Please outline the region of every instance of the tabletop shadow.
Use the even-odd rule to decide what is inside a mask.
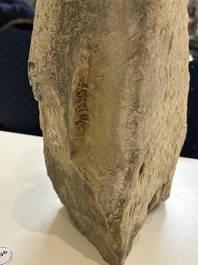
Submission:
[[[34,233],[48,235],[52,235],[57,237],[65,243],[83,255],[87,258],[94,261],[100,265],[108,265],[102,258],[97,249],[90,243],[86,237],[81,234],[71,221],[66,208],[60,202],[55,192],[52,187],[51,183],[46,176],[39,176],[39,180],[37,180],[37,185],[33,185],[33,187],[25,190],[24,192],[21,192],[17,199],[13,208],[12,214],[14,218],[21,228]]]

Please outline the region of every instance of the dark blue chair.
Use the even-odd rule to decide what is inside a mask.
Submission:
[[[190,81],[189,93],[188,98],[188,106],[187,119],[187,123],[188,125],[186,138],[181,152],[181,156],[193,158],[198,158],[198,60],[194,60],[189,63]]]
[[[42,134],[39,124],[39,117],[38,104],[33,96],[32,90],[29,83],[27,70],[28,66],[28,60],[31,37],[32,30],[30,29],[29,25],[21,27],[17,27],[17,23],[16,26],[9,26],[0,31],[0,130],[8,131],[41,136]]]

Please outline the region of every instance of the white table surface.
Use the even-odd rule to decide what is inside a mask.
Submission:
[[[96,249],[71,223],[66,210],[59,201],[46,174],[42,150],[42,137],[22,135],[12,133],[0,132],[0,247],[5,246],[9,246],[14,251],[15,255],[11,265],[107,265]],[[183,158],[179,158],[170,198],[148,214],[144,225],[134,240],[133,249],[126,260],[125,265],[198,265],[198,160]]]

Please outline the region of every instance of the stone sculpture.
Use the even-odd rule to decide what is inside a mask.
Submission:
[[[169,197],[173,174],[186,132],[186,108],[188,84],[188,66],[187,1],[179,0],[132,0],[50,0],[46,1],[38,0],[29,61],[29,75],[34,94],[39,103],[41,125],[44,137],[44,152],[48,174],[61,201],[67,208],[74,223],[79,229],[98,249],[105,260],[113,265],[123,264],[131,248],[133,239],[142,225],[149,209]]]

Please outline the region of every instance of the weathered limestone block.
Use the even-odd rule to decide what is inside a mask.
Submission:
[[[29,74],[35,97],[39,102],[41,124],[44,136],[44,152],[48,174],[61,201],[67,207],[73,221],[83,234],[97,247],[104,259],[113,265],[123,264],[131,248],[133,239],[142,225],[148,210],[160,202],[168,198],[175,166],[183,143],[186,131],[186,107],[188,84],[188,46],[186,1],[180,0],[112,0],[38,0],[29,63]]]

